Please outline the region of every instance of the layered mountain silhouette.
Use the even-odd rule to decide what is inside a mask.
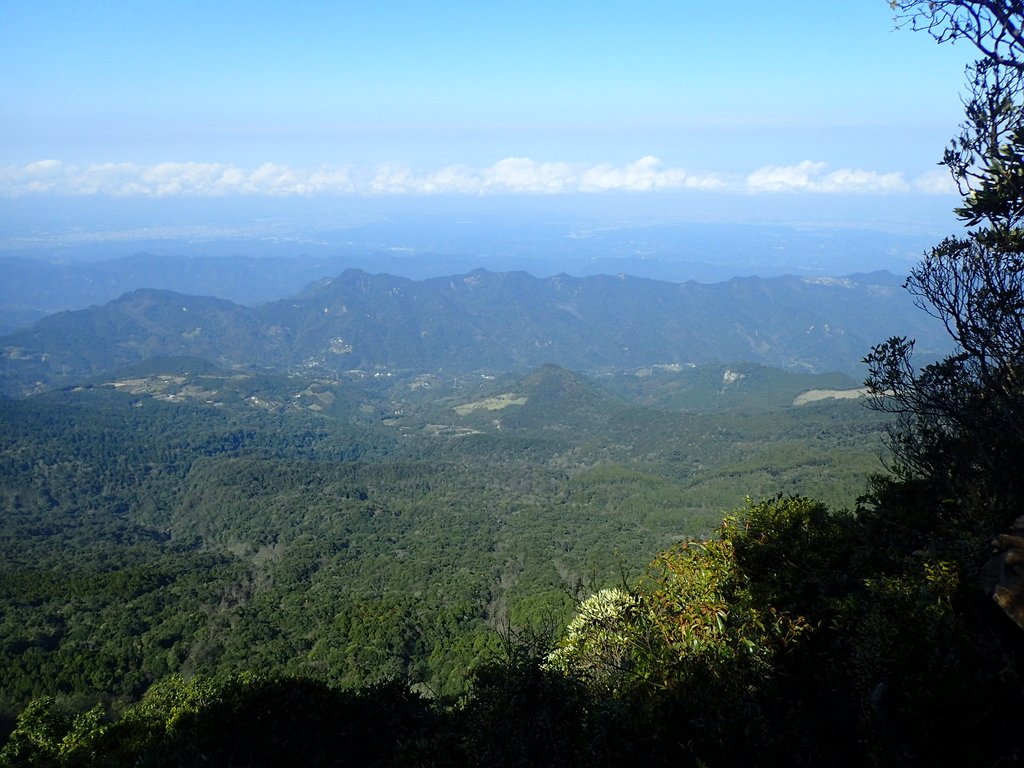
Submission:
[[[317,281],[294,297],[250,308],[222,299],[157,290],[135,290],[105,305],[48,316],[27,329],[0,338],[2,392],[14,394],[62,385],[157,356],[193,356],[230,368],[337,373],[356,369],[402,373],[439,370],[447,373],[524,371],[549,362],[582,371],[631,369],[647,365],[747,361],[798,371],[841,371],[859,374],[859,359],[898,328],[917,338],[923,354],[941,352],[946,342],[941,326],[915,307],[896,277],[883,272],[838,279],[778,278],[740,278],[713,284],[663,282],[624,276],[536,278],[522,272],[495,273],[479,270],[463,275],[419,281],[349,269],[336,278]]]

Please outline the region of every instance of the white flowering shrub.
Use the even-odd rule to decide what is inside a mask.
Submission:
[[[633,653],[639,629],[641,602],[637,596],[619,588],[609,588],[592,595],[580,604],[577,614],[568,625],[558,647],[548,656],[547,667],[582,680],[595,687],[614,693],[627,681],[633,677]]]

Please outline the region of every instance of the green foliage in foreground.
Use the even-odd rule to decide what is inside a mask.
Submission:
[[[978,564],[922,527],[915,532],[927,542],[924,549],[906,550],[918,543],[901,531],[908,514],[890,481],[879,481],[877,506],[855,515],[832,513],[825,505],[802,498],[775,498],[752,506],[725,521],[710,540],[680,544],[657,555],[644,577],[627,590],[606,590],[587,600],[548,659],[547,666],[583,683],[594,696],[627,702],[678,735],[685,734],[693,755],[712,764],[783,762],[794,764],[989,764],[1016,754],[1024,742],[1015,724],[1024,704],[1024,682],[1014,671],[1024,657],[1024,637],[983,596],[968,572]],[[892,551],[874,545],[887,539],[897,545]]]
[[[1014,758],[1024,746],[1018,726],[1024,700],[1022,680],[1014,671],[1024,659],[1022,634],[996,611],[988,611],[963,573],[969,562],[935,540],[927,551],[878,550],[869,544],[878,535],[899,533],[896,520],[903,502],[888,481],[880,482],[875,506],[854,517],[804,498],[775,498],[751,505],[725,521],[713,537],[661,551],[638,581],[588,597],[554,648],[507,637],[502,657],[477,668],[469,692],[458,699],[424,699],[397,682],[347,692],[307,678],[258,675],[169,677],[151,686],[138,703],[117,714],[98,706],[77,710],[52,697],[36,700],[22,712],[0,759],[0,766],[217,765],[384,765],[557,766],[790,764],[794,765],[994,764]]]
[[[2,765],[184,766],[206,764],[225,766],[240,765],[373,766],[411,765],[426,760],[440,764],[451,750],[447,742],[453,740],[439,710],[401,685],[385,685],[354,692],[341,692],[307,679],[242,674],[226,679],[169,677],[150,687],[141,701],[110,721],[99,706],[76,715],[52,699],[38,699],[20,715],[17,728],[0,755]]]

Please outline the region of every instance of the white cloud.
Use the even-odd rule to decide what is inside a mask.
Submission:
[[[59,169],[61,165],[60,160],[51,159],[34,162],[29,164],[23,169],[30,174],[46,174]]]
[[[368,186],[363,186],[363,191],[375,194],[407,194],[413,191],[415,178],[410,169],[400,165],[384,165],[377,169]]]
[[[905,193],[913,189],[901,173],[889,173],[852,169],[841,169],[826,173],[827,163],[804,161],[796,165],[786,166],[765,166],[748,175],[746,181],[746,190],[751,193],[796,192],[874,194]]]
[[[136,196],[153,197],[251,195],[282,196],[321,195],[423,195],[552,194],[686,190],[758,194],[783,193],[850,193],[874,195],[897,193],[938,194],[956,193],[948,178],[938,172],[927,172],[909,181],[901,173],[851,169],[828,170],[826,163],[809,161],[787,166],[766,165],[743,177],[712,173],[694,174],[682,168],[667,166],[651,155],[624,165],[541,162],[525,157],[508,157],[486,167],[454,165],[423,173],[399,164],[363,169],[329,167],[301,168],[269,162],[252,169],[224,163],[166,162],[150,165],[131,163],[67,164],[49,158],[20,166],[0,167],[0,195],[13,196],[30,194]]]
[[[594,166],[586,170],[581,177],[580,189],[587,192],[615,190],[648,191],[666,189],[694,188],[701,189],[724,189],[727,185],[724,179],[713,175],[699,176],[691,175],[682,169],[676,168],[662,169],[660,160],[652,156],[647,156],[631,164],[621,168],[604,165]]]
[[[937,169],[922,174],[916,177],[913,182],[913,186],[916,191],[928,194],[957,195],[958,189],[948,170],[941,170]]]
[[[48,159],[30,163],[20,168],[14,167],[0,168],[0,190],[4,191],[11,190],[16,194],[22,191],[29,193],[43,193],[55,191],[60,185],[63,174],[62,164],[58,160]]]
[[[418,192],[425,194],[445,193],[452,194],[480,194],[480,187],[477,173],[474,169],[464,166],[448,166],[426,176],[418,186]]]
[[[577,184],[576,174],[571,166],[565,163],[539,163],[528,158],[514,157],[504,159],[481,172],[482,192],[556,193],[572,192]]]

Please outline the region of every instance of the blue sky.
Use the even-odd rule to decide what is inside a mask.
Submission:
[[[371,2],[244,3],[70,2],[4,0],[0,16],[0,197],[214,198],[260,196],[380,198],[408,196],[671,194],[684,193],[712,208],[738,195],[879,199],[879,211],[913,199],[929,210],[951,206],[948,181],[935,164],[961,117],[960,93],[970,49],[936,45],[925,35],[895,29],[885,0],[697,2]]]

